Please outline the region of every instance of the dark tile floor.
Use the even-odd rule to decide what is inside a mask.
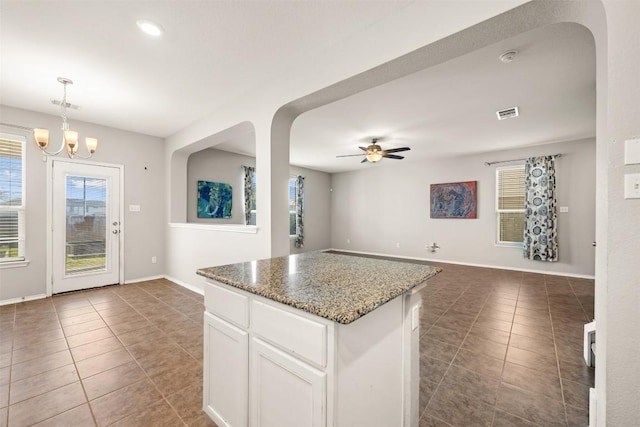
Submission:
[[[215,426],[202,411],[202,395],[203,297],[166,280],[154,280],[131,285],[114,286],[62,295],[35,301],[0,307],[0,426],[150,426]]]
[[[594,382],[594,369],[586,367],[582,355],[583,325],[593,319],[594,284],[591,280],[442,264],[444,272],[434,278],[423,292],[421,341],[420,426],[578,426],[588,426],[588,393]]]
[[[202,411],[202,297],[166,280],[155,280],[136,284],[108,287],[13,305],[0,307],[0,426],[214,426]],[[586,368],[581,359],[582,325],[591,319],[593,311],[593,281],[451,265],[442,265],[445,271],[434,278],[423,292],[421,367],[420,426],[473,426],[477,425],[518,426],[538,425],[587,426],[587,390],[593,383],[593,369]]]

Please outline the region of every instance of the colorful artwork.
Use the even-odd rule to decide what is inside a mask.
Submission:
[[[232,188],[230,184],[205,181],[198,181],[197,218],[231,218],[232,212]]]
[[[430,194],[431,218],[476,218],[477,205],[476,194],[477,181],[470,181],[468,182],[449,183],[437,184],[431,184],[430,189]]]

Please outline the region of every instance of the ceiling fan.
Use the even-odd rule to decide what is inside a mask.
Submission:
[[[381,138],[372,138],[371,144],[366,147],[359,147],[364,153],[348,155],[340,155],[335,157],[367,156],[360,162],[363,163],[367,162],[374,163],[379,162],[382,158],[399,159],[404,159],[404,156],[400,156],[391,153],[396,153],[410,150],[410,147],[391,148],[393,149],[384,150],[377,143]]]

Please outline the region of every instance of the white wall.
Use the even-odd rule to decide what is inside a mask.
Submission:
[[[623,195],[623,175],[629,173],[640,173],[640,165],[624,166],[624,140],[640,136],[640,86],[638,80],[640,65],[640,27],[637,22],[640,15],[640,1],[617,1],[605,0],[608,40],[600,39],[608,46],[607,65],[607,103],[602,107],[607,109],[606,137],[600,142],[609,153],[602,158],[602,171],[608,173],[607,215],[607,253],[604,262],[606,270],[606,281],[597,283],[596,292],[596,309],[597,335],[602,329],[607,359],[596,363],[596,388],[606,381],[606,400],[597,410],[606,409],[606,424],[613,426],[637,425],[640,417],[640,369],[637,364],[640,351],[640,271],[638,264],[640,257],[640,199],[627,200]],[[600,370],[607,376],[599,382]],[[600,317],[597,312],[607,304]]]
[[[187,166],[187,218],[189,223],[244,224],[243,201],[244,197],[243,192],[244,178],[241,166],[255,166],[255,158],[225,151],[214,149],[207,149],[192,154],[189,158]],[[304,219],[305,229],[304,248],[295,248],[291,239],[291,253],[330,248],[331,223],[330,212],[330,175],[326,173],[299,167],[290,166],[290,175],[300,175],[305,176],[305,205]],[[205,180],[228,183],[232,185],[233,195],[232,218],[227,220],[197,218],[196,206],[197,180]],[[261,189],[261,185],[257,183],[257,194]]]
[[[91,161],[124,165],[125,192],[124,196],[125,206],[136,203],[142,207],[139,213],[125,211],[124,223],[125,281],[161,275],[164,271],[164,194],[162,190],[164,183],[163,141],[157,138],[77,121],[70,119],[70,126],[82,135],[96,136],[99,140],[99,146]],[[46,294],[46,165],[30,134],[26,133],[27,140],[26,153],[26,257],[30,262],[27,267],[0,269],[0,301]],[[2,122],[31,127],[45,127],[50,129],[54,139],[61,124],[60,117],[47,115],[0,105]],[[7,133],[20,134],[20,131],[7,127],[2,130]],[[157,256],[158,264],[151,264],[151,256]]]
[[[591,139],[487,154],[422,161],[383,161],[377,165],[365,165],[361,171],[336,174],[332,175],[332,247],[339,249],[489,266],[504,268],[594,276],[595,253],[592,243],[595,238],[595,140]],[[495,170],[498,165],[486,166],[487,161],[505,160],[557,153],[564,155],[556,161],[557,198],[559,206],[569,206],[569,213],[558,213],[560,258],[558,263],[535,262],[523,259],[521,249],[496,245],[495,186]],[[477,219],[432,219],[429,212],[430,184],[477,180]],[[435,253],[426,250],[424,246],[436,241],[441,248]]]
[[[191,154],[188,159],[187,170],[187,222],[191,223],[226,224],[244,224],[244,174],[241,166],[255,166],[255,158],[216,149],[207,149]],[[210,181],[229,184],[232,188],[232,215],[230,219],[214,218],[197,218],[197,182],[200,180]]]

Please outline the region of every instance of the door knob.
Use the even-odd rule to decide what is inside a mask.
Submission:
[[[118,234],[119,230],[115,229],[111,232],[114,234]]]
[[[119,222],[117,221],[115,221],[111,224],[114,226],[120,225],[119,224]]]

